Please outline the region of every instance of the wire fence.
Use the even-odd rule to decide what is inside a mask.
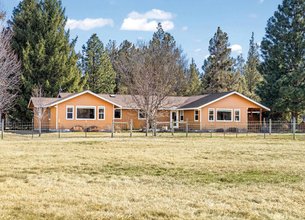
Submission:
[[[271,121],[271,120],[260,122],[238,123],[211,123],[204,125],[193,122],[157,122],[148,128],[144,126],[140,127],[135,127],[132,120],[131,121],[121,122],[117,122],[113,121],[110,125],[102,127],[95,125],[94,122],[86,124],[85,126],[76,125],[71,127],[66,127],[58,125],[56,129],[51,129],[50,123],[41,123],[35,124],[32,122],[27,123],[23,122],[9,122],[5,123],[2,121],[0,125],[1,135],[1,139],[5,139],[5,133],[13,133],[23,135],[29,135],[33,138],[48,134],[48,137],[60,138],[77,137],[135,137],[151,135],[154,136],[163,136],[167,134],[188,137],[198,135],[210,137],[223,136],[223,137],[230,136],[238,137],[252,135],[259,135],[265,138],[273,134],[290,135],[294,139],[299,138],[297,139],[305,140],[305,122],[297,123],[294,121],[290,122],[278,121]]]

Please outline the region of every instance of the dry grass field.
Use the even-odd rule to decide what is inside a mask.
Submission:
[[[93,137],[89,138],[73,137],[57,139],[48,135],[32,139],[28,136],[8,134],[0,143],[0,219],[305,219],[305,142],[300,140],[294,141],[289,138],[275,138],[249,137],[233,138],[192,136],[187,138],[174,136],[125,138]]]

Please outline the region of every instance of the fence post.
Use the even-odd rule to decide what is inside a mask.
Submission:
[[[157,134],[157,122],[154,122],[154,135],[156,138]]]
[[[131,118],[130,123],[130,137],[132,137],[133,133],[132,134],[133,130],[133,120]]]
[[[188,137],[189,125],[188,120],[187,118],[186,125],[186,137]]]
[[[293,140],[297,139],[296,138],[295,134],[296,136],[296,119],[297,118],[293,117],[293,122],[292,120],[293,124],[292,128],[293,136]]]
[[[267,128],[265,118],[263,120],[263,126],[264,140],[266,137],[266,132]]]
[[[3,141],[4,137],[4,119],[1,119],[1,138]],[[0,117],[1,117],[1,116],[0,115]]]
[[[112,121],[111,134],[111,138],[115,137],[114,136],[114,120]]]
[[[269,119],[269,135],[273,134],[272,133],[272,119]]]
[[[171,131],[172,133],[172,137],[174,134],[174,122],[172,122],[172,127]]]
[[[34,137],[34,118],[32,118],[32,140]]]
[[[236,139],[238,136],[238,128],[236,128]]]

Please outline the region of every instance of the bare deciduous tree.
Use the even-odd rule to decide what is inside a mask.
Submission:
[[[17,94],[16,89],[18,88],[20,72],[21,72],[21,64],[19,61],[17,55],[13,51],[11,47],[11,39],[12,35],[9,31],[4,29],[0,33],[0,119],[2,114],[11,108]]]
[[[46,113],[47,107],[46,109],[45,104],[43,101],[43,92],[41,86],[38,87],[33,89],[32,94],[32,100],[34,104],[33,108],[34,118],[38,123],[38,127],[39,137],[41,136],[42,130],[42,123],[45,117],[46,117]]]
[[[131,59],[129,64],[125,66],[131,68],[127,72],[129,73],[125,77],[125,82],[128,87],[128,91],[132,96],[139,109],[146,115],[146,136],[150,123],[155,129],[158,112],[164,105],[169,104],[166,98],[171,95],[175,94],[175,90],[177,86],[177,75],[181,71],[180,60],[181,58],[180,53],[176,47],[167,43],[163,44],[162,40],[156,40],[155,42],[151,41],[149,45],[140,45],[131,56]]]

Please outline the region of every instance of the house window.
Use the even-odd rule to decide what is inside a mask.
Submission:
[[[179,111],[180,121],[184,121],[184,111]]]
[[[114,118],[117,119],[121,119],[122,117],[122,109],[115,109],[114,112]]]
[[[66,106],[66,119],[69,120],[73,120],[74,116],[74,107],[72,106]]]
[[[77,116],[76,116],[78,120],[94,120],[95,118],[95,112],[96,108],[93,106],[87,106],[89,107],[85,106],[87,107],[77,107]]]
[[[235,122],[240,122],[240,110],[239,109],[235,109],[234,111],[235,119],[234,117]]]
[[[144,111],[142,110],[138,110],[138,119],[146,119],[146,115]]]
[[[230,109],[219,109],[221,110],[217,110],[217,121],[232,121],[232,110]]]
[[[195,110],[194,113],[194,121],[199,121],[199,110]]]
[[[104,120],[105,118],[105,107],[103,106],[99,106],[98,117],[99,120]]]
[[[208,121],[214,121],[214,113],[215,113],[214,109],[208,109]]]

